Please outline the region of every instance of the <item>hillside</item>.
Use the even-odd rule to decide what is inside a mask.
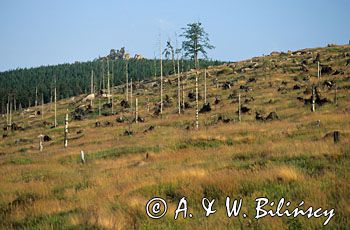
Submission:
[[[113,89],[113,110],[106,105],[99,113],[98,106],[106,103],[107,99],[100,96],[94,100],[92,111],[86,113],[89,102],[82,103],[83,95],[58,101],[58,127],[52,128],[54,120],[53,104],[45,104],[43,117],[34,111],[41,111],[41,106],[14,113],[12,118],[17,130],[2,132],[3,136],[0,143],[0,228],[27,228],[31,229],[54,228],[149,229],[209,229],[244,228],[267,229],[317,229],[322,227],[326,218],[287,217],[254,219],[255,197],[266,197],[276,202],[283,197],[292,202],[291,207],[297,207],[301,201],[305,201],[304,207],[335,209],[336,214],[326,226],[330,229],[346,229],[350,224],[350,174],[349,170],[350,164],[350,46],[331,46],[322,48],[304,49],[299,51],[283,53],[274,52],[270,55],[208,68],[207,83],[207,99],[211,107],[211,111],[199,114],[199,129],[195,129],[195,101],[192,97],[195,90],[195,71],[184,72],[181,76],[184,87],[186,108],[180,116],[177,112],[177,77],[172,75],[164,78],[164,110],[162,116],[154,114],[160,99],[159,78],[133,85],[133,107],[138,98],[140,122],[131,122],[134,117],[133,111],[120,105],[125,96],[123,85]],[[147,217],[145,210],[146,202],[156,196],[164,198],[168,203],[168,211],[164,218],[156,220]],[[248,217],[227,218],[225,208],[225,197],[243,198],[243,210]],[[179,200],[185,196],[188,200],[192,218],[174,220],[174,212]],[[215,207],[218,212],[206,218],[200,201],[204,197],[216,199]],[[204,102],[204,69],[198,72],[199,81],[200,109]],[[68,148],[64,148],[64,117],[68,108],[69,114]],[[313,84],[317,95],[315,112],[311,112],[310,100]],[[43,152],[38,150],[40,133],[53,139],[43,143]],[[340,131],[340,141],[334,144],[333,131]],[[238,119],[239,94],[241,99],[242,108],[241,122]],[[79,157],[82,149],[86,155],[86,163],[82,164]],[[317,61],[321,62],[321,78],[317,78]],[[1,126],[6,125],[6,117],[1,117]],[[146,110],[149,101],[150,111]]]

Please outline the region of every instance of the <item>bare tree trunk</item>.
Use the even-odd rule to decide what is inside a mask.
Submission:
[[[12,102],[10,102],[10,112],[9,123],[11,127],[12,125]]]
[[[130,93],[130,102],[131,112],[133,112],[133,87],[132,78],[131,78]]]
[[[198,100],[198,77],[196,74],[196,129],[200,128],[199,127],[199,115]]]
[[[57,93],[56,84],[56,80],[55,82],[54,97],[54,115],[55,117],[54,126],[57,127]]]
[[[240,123],[241,121],[241,96],[239,92],[238,97],[238,119]]]
[[[14,94],[13,104],[14,102],[14,111],[18,110],[17,109],[16,106],[16,98]]]
[[[148,114],[150,111],[150,107],[149,98],[147,98],[147,110]]]
[[[44,111],[44,99],[43,94],[42,92],[42,96],[41,109],[41,115],[43,121]]]
[[[101,101],[99,97],[98,104],[99,102],[98,106],[99,116],[101,116]]]
[[[94,73],[92,69],[91,74],[91,79],[90,90],[90,94],[94,94]],[[91,99],[90,102],[91,108],[93,105],[93,99]]]
[[[7,129],[8,131],[9,124],[9,120],[10,122],[9,117],[9,103],[7,103],[6,106],[6,111],[7,125]]]
[[[42,134],[38,136],[39,138],[39,151],[42,152],[43,150],[43,135]]]
[[[135,122],[138,123],[138,98],[136,98],[135,101]]]
[[[184,81],[182,81],[182,107],[184,111],[185,109],[185,94],[184,85]]]
[[[37,93],[38,93],[37,87],[36,86],[35,100],[35,107],[37,107],[38,103],[38,97]]]
[[[160,102],[160,113],[162,117],[163,109],[163,72],[162,57],[162,53],[161,38],[160,39],[160,45],[159,43],[160,47],[160,82],[161,80],[160,85],[161,89],[159,90],[161,91],[160,94],[161,94],[160,97],[161,97]]]
[[[126,61],[126,85],[125,83],[126,87],[126,101],[128,101],[128,84],[129,86],[128,79],[128,61]]]
[[[181,97],[180,82],[180,66],[178,54],[177,52],[177,66],[178,82],[178,113],[181,114]]]
[[[205,68],[204,81],[204,86],[205,84],[204,89],[204,103],[207,104],[207,86],[206,81],[207,71]]]
[[[315,112],[315,86],[312,86],[312,104],[311,111],[314,112]]]
[[[111,96],[110,87],[110,79],[109,66],[109,62],[107,59],[107,67],[108,65],[107,72],[108,70],[107,77],[107,94],[108,94],[107,96],[108,104],[110,104],[110,94]]]
[[[320,77],[320,68],[319,61],[317,62],[318,66],[318,80]]]
[[[64,135],[64,147],[67,148],[68,144],[68,108],[67,111],[65,118],[65,122]]]

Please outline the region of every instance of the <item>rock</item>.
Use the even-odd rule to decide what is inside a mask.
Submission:
[[[220,101],[216,96],[215,99],[214,104],[216,105],[220,103]]]
[[[274,120],[278,120],[279,118],[276,112],[271,112],[266,118],[265,120],[270,121]]]
[[[210,103],[206,103],[206,105],[205,103],[199,111],[199,113],[204,113],[212,111],[211,110]]]

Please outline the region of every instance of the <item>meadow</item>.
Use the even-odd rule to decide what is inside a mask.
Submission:
[[[255,197],[266,197],[277,202],[282,196],[292,202],[294,208],[303,200],[306,206],[321,207],[325,209],[335,208],[335,216],[324,229],[350,229],[350,223],[350,121],[350,46],[333,46],[274,54],[208,68],[207,87],[211,111],[199,114],[199,130],[195,128],[195,101],[188,99],[188,92],[194,92],[196,71],[190,71],[182,74],[185,90],[185,100],[192,108],[185,109],[179,116],[177,112],[177,76],[165,76],[164,91],[170,99],[161,116],[153,115],[155,103],[159,101],[159,87],[135,85],[133,98],[139,99],[139,114],[146,122],[130,123],[134,116],[131,110],[121,108],[120,102],[126,95],[118,90],[113,91],[114,110],[116,114],[98,116],[98,101],[94,100],[94,112],[81,121],[73,120],[70,115],[68,148],[63,148],[64,115],[68,107],[70,113],[79,105],[78,101],[82,96],[58,101],[58,127],[52,128],[42,122],[54,122],[53,104],[44,104],[44,116],[28,117],[36,110],[42,110],[39,106],[28,111],[14,112],[13,121],[23,127],[24,131],[3,131],[4,136],[0,141],[0,229],[214,229],[318,229],[322,227],[325,218],[288,217],[255,219]],[[145,211],[146,202],[156,196],[164,198],[168,204],[168,212],[163,218],[156,220],[149,218]],[[248,217],[227,218],[224,207],[226,196],[244,199],[242,209]],[[297,98],[310,99],[312,84],[317,85],[318,94],[329,100],[322,105],[316,105],[316,111],[311,113],[310,106]],[[193,218],[174,220],[174,212],[179,200],[186,196]],[[201,203],[202,197],[216,198],[217,212],[206,218]],[[317,64],[312,61],[320,54],[320,64],[331,67],[332,71],[317,78]],[[204,100],[204,70],[199,70],[199,80],[200,108]],[[38,134],[46,134],[53,139],[45,143],[42,153],[38,148]],[[239,92],[243,105],[250,110],[243,113],[239,123],[237,111],[238,105],[237,96]],[[256,119],[256,111],[265,117],[271,112],[278,114],[278,119],[260,121]],[[340,140],[337,144],[333,140],[333,131],[340,131]],[[82,164],[80,158],[81,149],[86,153],[86,163]],[[126,122],[121,123],[115,122],[118,117],[126,118]],[[6,125],[6,117],[2,116],[1,124]],[[151,111],[147,111],[148,99],[151,104]],[[101,113],[109,113],[111,109],[105,108]],[[126,130],[132,131],[132,135],[125,135]],[[102,123],[101,127],[96,127],[96,122]],[[224,88],[228,82],[230,87]],[[101,103],[107,102],[101,98]],[[335,87],[337,92],[335,101]]]

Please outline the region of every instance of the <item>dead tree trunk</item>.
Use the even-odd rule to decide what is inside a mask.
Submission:
[[[37,96],[38,92],[37,88],[36,86],[35,100],[35,107],[37,107],[38,103],[38,94]]]
[[[182,109],[185,110],[185,92],[184,87],[184,83],[182,80]]]
[[[320,77],[320,68],[319,61],[317,62],[318,68],[317,74],[318,76],[318,80]]]
[[[178,54],[177,55],[177,66],[178,82],[178,113],[181,114],[181,97],[180,93],[181,95],[180,84],[180,68]]]
[[[241,121],[241,97],[239,92],[238,97],[238,119],[240,123]]]
[[[6,117],[7,121],[6,126],[7,124],[7,129],[8,131],[9,123],[9,103],[7,103],[6,106]]]
[[[126,85],[125,83],[126,87],[126,101],[128,101],[128,84],[129,86],[128,79],[128,61],[126,61]]]
[[[138,123],[138,98],[136,98],[135,101],[135,122]]]
[[[55,82],[54,97],[54,115],[55,119],[54,122],[54,126],[57,127],[57,95],[56,82]]]
[[[130,106],[132,113],[133,111],[133,84],[132,86],[133,82],[132,84],[132,79],[131,77],[130,91]]]
[[[314,112],[315,112],[315,102],[316,98],[315,93],[315,86],[312,86],[312,104],[311,111]]]
[[[340,140],[340,132],[338,131],[334,131],[333,136],[334,142],[335,144],[339,142]]]
[[[90,94],[94,94],[94,73],[92,69],[91,73],[91,77],[90,90]],[[93,99],[91,99],[90,101],[91,109],[93,106]]]
[[[107,75],[107,96],[108,104],[110,104],[110,94],[111,96],[110,87],[110,80],[109,65],[109,61],[107,61],[107,67],[108,65],[107,72],[108,70]]]
[[[204,81],[204,103],[207,104],[207,86],[206,81],[207,71],[205,68]]]
[[[68,109],[67,112],[65,116],[65,120],[64,135],[64,147],[67,148],[68,144]]]
[[[44,134],[43,136],[42,134],[38,136],[39,140],[39,151],[42,152],[43,150],[43,140]]]
[[[44,111],[44,99],[43,94],[42,92],[42,96],[41,109],[41,118],[43,121]]]
[[[160,85],[161,89],[160,90],[160,95],[161,93],[160,98],[161,96],[160,103],[160,113],[162,117],[163,109],[163,70],[162,57],[162,53],[161,38],[160,39],[160,45],[159,43],[160,47],[159,46],[160,50],[160,82],[161,80]]]
[[[200,128],[199,127],[199,113],[198,98],[198,77],[196,74],[196,129]]]
[[[148,114],[150,111],[150,107],[149,98],[147,98],[147,110]]]
[[[98,104],[98,109],[99,113],[98,113],[100,117],[101,115],[101,101],[99,97]]]

